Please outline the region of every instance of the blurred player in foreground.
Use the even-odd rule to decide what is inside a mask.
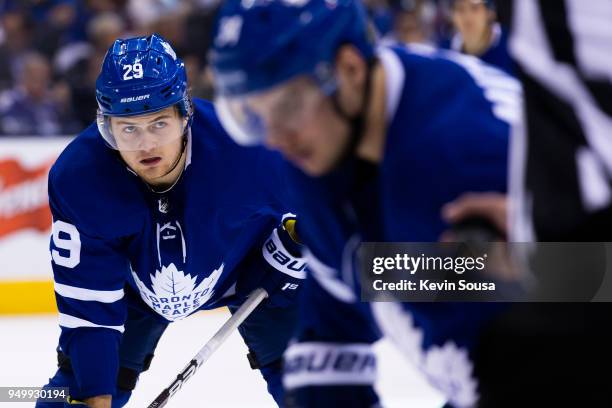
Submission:
[[[50,171],[49,195],[53,218],[51,250],[61,333],[58,350],[59,368],[47,386],[68,387],[72,403],[82,401],[90,407],[120,407],[126,404],[141,372],[148,369],[159,339],[170,322],[186,317],[198,310],[229,306],[233,312],[253,289],[263,286],[271,296],[239,328],[250,350],[251,366],[259,368],[275,401],[282,401],[280,358],[293,329],[296,313],[294,298],[304,274],[304,261],[291,255],[298,250],[289,233],[292,222],[285,216],[274,191],[274,155],[262,148],[238,148],[221,127],[210,102],[190,99],[184,65],[164,38],[155,35],[116,41],[107,53],[97,83],[96,96],[99,106],[97,123],[84,130],[65,150]],[[38,402],[37,408],[57,407],[65,404]]]
[[[435,242],[448,226],[441,217],[443,206],[468,191],[505,192],[509,125],[520,118],[520,86],[512,77],[473,58],[423,47],[377,49],[360,2],[352,0],[300,2],[280,1],[227,2],[221,12],[212,54],[217,90],[219,116],[229,133],[241,144],[265,143],[282,152],[289,162],[287,171],[300,214],[307,221],[296,231],[308,249],[309,274],[303,300],[309,307],[300,318],[298,339],[286,351],[284,383],[288,391],[288,407],[325,407],[330,406],[373,407],[379,402],[372,386],[375,379],[375,358],[369,345],[381,334],[388,336],[447,398],[452,407],[472,407],[478,400],[477,364],[479,337],[486,324],[496,317],[504,305],[469,303],[360,303],[360,284],[354,263],[355,252],[361,242]]]

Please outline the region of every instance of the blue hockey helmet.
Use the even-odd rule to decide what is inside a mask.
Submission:
[[[247,106],[239,102],[245,96],[265,91],[298,76],[305,75],[311,77],[325,92],[335,85],[333,72],[335,56],[340,46],[350,44],[357,48],[364,58],[370,60],[374,55],[375,31],[368,22],[366,10],[359,0],[227,0],[221,9],[215,29],[213,48],[210,57],[215,83],[218,114],[225,127],[239,144],[252,144],[260,142],[266,132],[259,117]]]
[[[110,117],[143,115],[156,112],[175,105],[180,115],[186,119],[184,129],[176,135],[168,135],[161,143],[182,137],[192,118],[192,107],[188,90],[186,73],[184,64],[167,41],[157,34],[153,35],[116,40],[105,56],[100,73],[96,82],[96,99],[98,103],[97,127],[105,140],[113,149],[120,149],[110,126]],[[132,148],[128,142],[126,150],[139,150],[136,146]]]

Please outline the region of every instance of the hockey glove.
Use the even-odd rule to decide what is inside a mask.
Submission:
[[[285,216],[281,225],[274,229],[263,245],[261,252],[267,272],[260,285],[269,293],[268,305],[275,307],[286,307],[295,302],[298,292],[306,275],[306,262],[301,256],[301,247],[295,230],[296,218]]]

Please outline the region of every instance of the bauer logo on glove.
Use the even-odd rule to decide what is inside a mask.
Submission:
[[[290,219],[284,218],[282,226],[273,230],[270,236],[265,242],[262,248],[262,253],[265,260],[273,267],[277,270],[297,279],[304,279],[306,276],[305,270],[306,266],[306,261],[301,256],[300,244],[296,241],[292,232],[294,230],[295,218]],[[290,226],[291,230],[286,227]]]

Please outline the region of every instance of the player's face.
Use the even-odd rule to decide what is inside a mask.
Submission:
[[[483,2],[472,0],[455,0],[453,8],[452,17],[454,25],[458,32],[464,37],[466,41],[473,41],[484,36],[489,28],[491,16],[491,12]]]
[[[258,95],[256,99],[250,102],[250,106],[263,120],[266,130],[266,137],[265,142],[268,147],[278,150],[290,161],[306,173],[312,176],[319,176],[331,170],[337,162],[344,151],[349,138],[349,131],[347,123],[339,118],[334,109],[329,97],[323,93],[321,89],[310,80],[302,77],[293,80],[262,95]]]
[[[156,180],[165,175],[172,169],[183,150],[183,143],[182,136],[185,120],[178,113],[173,106],[160,111],[146,115],[123,117],[112,117],[110,123],[112,132],[117,144],[120,155],[129,167],[134,171],[145,181],[151,184],[156,184]],[[138,140],[137,145],[133,140]]]

